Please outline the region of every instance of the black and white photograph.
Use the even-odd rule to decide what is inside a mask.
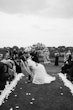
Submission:
[[[0,110],[73,110],[73,0],[0,0]]]

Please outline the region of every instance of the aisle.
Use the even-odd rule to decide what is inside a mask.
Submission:
[[[58,74],[56,77],[56,80],[55,81],[50,83],[51,84],[38,85],[30,83],[28,83],[25,81],[25,77],[23,75],[22,79],[19,80],[21,81],[18,81],[17,85],[14,90],[9,96],[8,99],[5,99],[5,103],[4,103],[0,106],[0,110],[18,110],[16,109],[21,110],[72,110],[73,108],[73,97],[71,93],[69,88],[65,86],[64,87],[64,82],[62,80],[59,76]]]

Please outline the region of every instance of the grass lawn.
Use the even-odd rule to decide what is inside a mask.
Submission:
[[[7,100],[5,98],[5,103],[0,106],[0,110],[73,110],[73,97],[68,88],[64,86],[64,84],[57,74],[58,72],[59,74],[62,65],[60,62],[59,66],[54,66],[53,62],[52,64],[46,64],[45,66],[48,73],[49,74],[50,74],[56,77],[56,80],[53,82],[52,82],[49,84],[38,85],[30,83],[26,83],[25,75],[20,81],[19,81],[15,89],[9,96]]]
[[[63,64],[64,63],[59,63],[59,66],[55,66],[53,62],[50,64],[46,64],[44,65],[48,73],[48,74],[52,75],[55,74],[55,75],[60,72],[61,68]]]

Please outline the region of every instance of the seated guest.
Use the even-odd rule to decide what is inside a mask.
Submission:
[[[6,73],[7,69],[6,65],[3,64],[5,63],[0,62],[0,90],[3,90],[5,86],[6,82],[7,79],[8,81],[8,73]]]
[[[69,75],[68,79],[71,81],[73,81],[73,64],[72,66],[69,70],[68,75],[69,73],[68,77]]]
[[[11,63],[10,64],[8,60],[8,63],[5,59],[4,61],[1,61],[0,64],[0,90],[3,90],[6,84],[6,81],[10,81],[9,82],[14,78],[16,74],[14,70],[13,71],[13,67]]]
[[[0,62],[0,81],[6,80],[8,75],[8,71],[7,73],[8,69],[8,66],[2,62]]]
[[[64,62],[64,64],[61,69],[61,72],[64,74],[66,74],[68,80],[69,79],[71,81],[73,81],[73,61],[71,60],[72,61],[68,61]]]
[[[9,78],[15,77],[17,75],[16,70],[15,64],[13,60],[7,59],[9,60],[4,59],[1,61],[5,66],[6,64],[8,68],[6,69],[8,69],[7,72],[10,77]]]

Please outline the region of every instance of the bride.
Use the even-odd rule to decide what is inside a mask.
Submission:
[[[25,69],[26,69],[27,72],[31,75],[32,79],[32,83],[37,84],[42,84],[49,83],[55,80],[56,78],[52,76],[47,73],[45,68],[44,65],[43,65],[32,60],[30,56],[29,58],[27,58],[26,62],[23,64]],[[26,67],[26,65],[27,65],[27,66]]]

